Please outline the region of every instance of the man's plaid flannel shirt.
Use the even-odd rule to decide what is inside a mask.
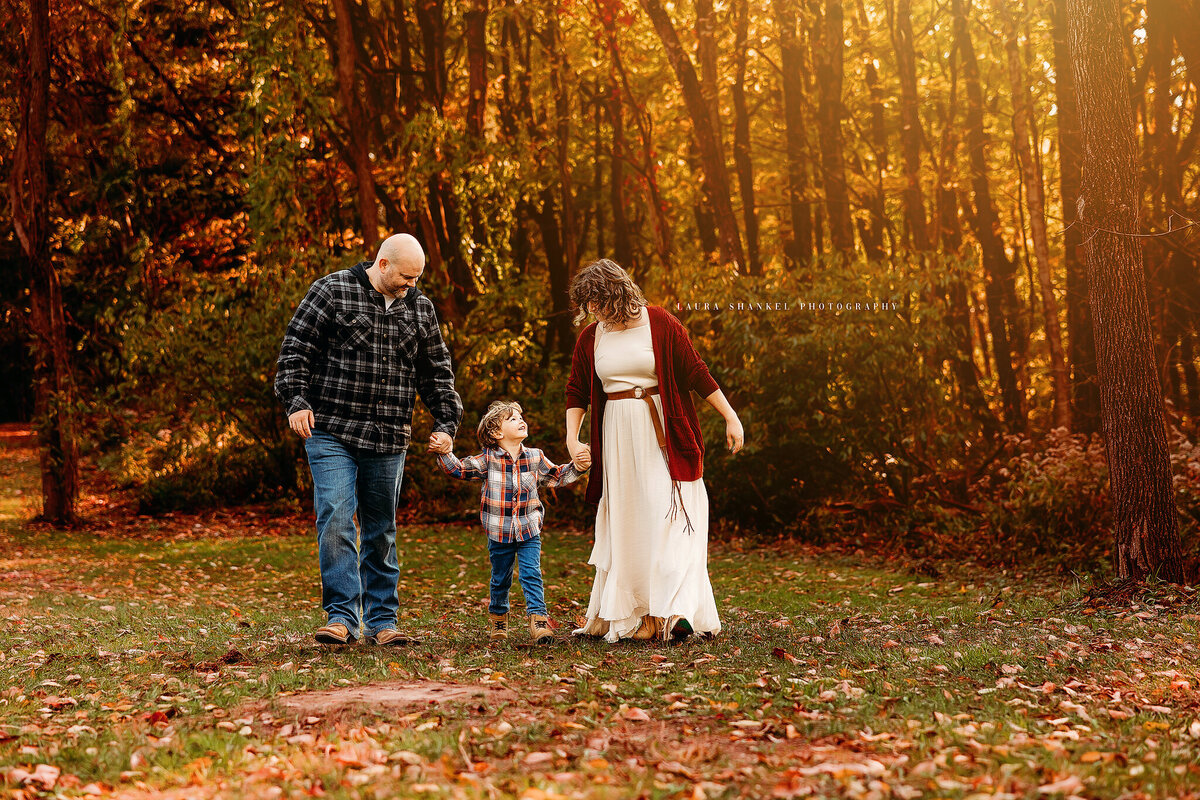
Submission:
[[[556,466],[539,449],[522,447],[516,461],[502,448],[485,448],[481,454],[460,460],[452,454],[439,454],[439,462],[446,473],[461,480],[482,481],[480,520],[490,539],[500,543],[524,541],[540,535],[544,511],[538,496],[538,483],[553,487],[568,485],[581,476],[571,462]]]
[[[338,271],[315,281],[299,305],[287,329],[280,352],[274,390],[289,415],[303,409],[313,410],[316,428],[333,435],[352,446],[380,453],[401,453],[409,443],[414,406],[418,394],[435,420],[435,430],[454,436],[462,416],[462,404],[456,392],[449,350],[443,340],[432,302],[413,287],[386,309],[383,295],[372,287],[365,271],[371,262],[363,262],[348,270]]]

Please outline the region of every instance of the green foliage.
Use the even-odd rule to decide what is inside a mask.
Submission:
[[[137,427],[157,434],[153,440],[136,439],[125,445],[126,477],[143,477],[138,483],[139,496],[147,508],[159,509],[244,501],[293,492],[303,480],[296,467],[299,449],[273,393],[274,366],[282,336],[292,311],[314,276],[299,268],[238,284],[208,282],[167,312],[160,313],[126,337],[127,381],[118,391],[138,394],[143,415]]]
[[[820,266],[811,281],[785,271],[761,279],[735,278],[698,290],[697,296],[720,299],[722,310],[707,320],[709,332],[703,335],[714,374],[733,399],[747,429],[747,450],[735,458],[713,456],[708,463],[713,483],[722,487],[716,498],[721,514],[744,524],[795,527],[815,504],[827,498],[889,498],[907,504],[926,491],[945,489],[937,482],[949,474],[969,472],[983,460],[984,424],[960,403],[951,403],[955,386],[945,364],[947,323],[942,299],[949,282],[961,278],[961,265],[945,261],[928,264],[904,261],[879,265],[829,263]],[[708,418],[708,446],[714,454],[723,450],[724,436],[719,421]]]

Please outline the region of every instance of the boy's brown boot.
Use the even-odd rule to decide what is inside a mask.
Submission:
[[[533,614],[529,617],[531,636],[535,645],[547,644],[551,644],[553,640],[553,634],[550,628],[548,616],[543,615]]]
[[[507,627],[508,614],[498,615],[489,613],[488,617],[489,621],[488,628],[489,638],[494,641],[506,640],[508,636]]]

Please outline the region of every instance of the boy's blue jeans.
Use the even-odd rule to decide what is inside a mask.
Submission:
[[[524,594],[527,614],[547,616],[540,564],[541,543],[539,535],[523,541],[502,543],[489,539],[488,544],[491,568],[489,613],[499,615],[507,614],[509,610],[509,592],[512,581],[514,561],[518,566],[520,584]]]
[[[397,555],[395,518],[406,453],[382,454],[356,448],[323,431],[315,430],[304,443],[313,479],[323,606],[330,624],[341,622],[356,636],[362,621],[367,637],[396,625],[399,605],[397,591],[399,572]],[[353,521],[357,512],[361,537]]]

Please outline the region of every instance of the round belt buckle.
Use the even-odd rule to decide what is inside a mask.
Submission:
[[[644,388],[639,386],[640,387],[635,387],[634,392],[634,397],[637,399],[641,399],[645,396],[645,392]]]

